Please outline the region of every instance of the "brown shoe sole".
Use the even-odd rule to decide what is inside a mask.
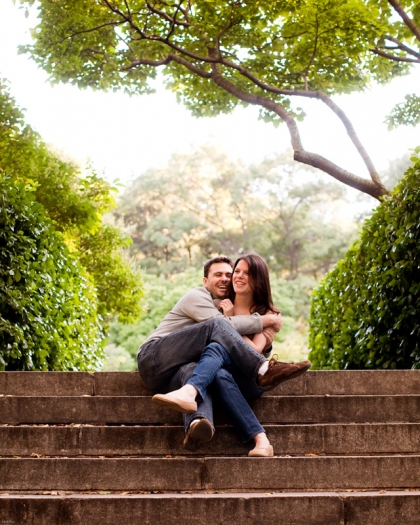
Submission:
[[[310,361],[307,361],[308,363],[309,364],[286,377],[281,379],[277,382],[274,384],[263,386],[260,384],[261,388],[266,391],[271,390],[275,388],[282,383],[291,379],[293,379],[299,376],[304,374],[310,368],[312,364]]]
[[[183,444],[185,449],[190,451],[194,451],[198,448],[203,444],[208,442],[213,438],[214,432],[210,422],[206,419],[203,418],[189,429],[185,437]]]

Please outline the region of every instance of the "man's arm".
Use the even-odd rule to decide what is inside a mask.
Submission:
[[[197,322],[201,322],[218,317],[223,318],[232,325],[232,326],[240,335],[244,335],[257,333],[261,333],[263,329],[262,317],[258,314],[225,317],[214,304],[211,294],[203,287],[199,287],[189,291],[179,302],[174,309],[174,311],[190,318]]]
[[[262,321],[263,329],[270,327],[274,329],[277,332],[282,328],[283,322],[281,314],[266,314],[262,316],[261,315]]]

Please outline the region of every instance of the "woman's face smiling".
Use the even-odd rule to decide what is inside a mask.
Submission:
[[[241,259],[234,270],[232,279],[233,285],[234,290],[236,294],[252,294],[253,290],[250,283],[249,273],[249,266],[247,260]]]

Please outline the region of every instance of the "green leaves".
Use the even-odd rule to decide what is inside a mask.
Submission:
[[[70,9],[64,3],[41,0],[39,4],[39,24],[34,35],[35,43],[29,50],[37,63],[50,73],[53,81],[71,82],[83,87],[89,86],[99,89],[123,88],[132,93],[150,92],[149,80],[155,76],[154,62],[159,62],[169,54],[182,58],[185,62],[171,61],[164,68],[167,84],[196,115],[230,111],[240,101],[200,74],[207,75],[211,70],[208,60],[209,49],[218,47],[225,58],[237,66],[243,66],[262,82],[285,89],[301,89],[322,90],[328,93],[340,93],[363,89],[373,78],[382,79],[399,71],[391,69],[383,72],[381,64],[389,64],[389,60],[379,56],[372,69],[365,65],[373,58],[372,50],[386,33],[408,39],[409,35],[399,35],[399,25],[391,19],[390,9],[375,2],[358,0],[302,0],[298,2],[271,0],[263,2],[230,2],[194,1],[180,8],[176,2],[155,2],[152,6],[141,0],[106,2],[102,0],[74,0]],[[221,66],[221,73],[238,87],[249,93],[262,94],[269,98],[278,99],[275,95],[264,92],[234,69],[226,64]]]
[[[316,368],[420,368],[420,288],[419,284],[420,263],[420,158],[415,155],[413,166],[408,169],[403,179],[390,197],[384,199],[372,217],[366,221],[359,239],[345,256],[327,276],[314,293],[310,321],[310,358]]]
[[[385,119],[388,124],[388,128],[391,130],[400,125],[409,125],[416,126],[420,121],[420,96],[414,94],[410,94],[405,96],[405,102],[401,103],[394,107],[390,115]]]
[[[42,205],[36,202],[30,186],[28,191],[24,182],[15,180],[0,173],[0,340],[1,370],[85,370],[98,369],[101,361],[103,336],[97,312],[97,300],[94,288],[82,266],[69,252],[62,235],[56,231],[52,222],[46,215]]]

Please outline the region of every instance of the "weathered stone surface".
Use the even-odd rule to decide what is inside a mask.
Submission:
[[[137,372],[99,372],[95,373],[79,372],[0,372],[0,394],[9,395],[39,396],[44,395],[64,395],[68,396],[77,395],[128,396],[150,395]],[[283,383],[269,394],[271,395],[290,396],[297,395],[364,395],[368,394],[385,395],[420,394],[420,370],[371,370],[353,371],[311,371],[296,379]]]
[[[216,434],[211,442],[201,447],[195,452],[186,451],[183,447],[184,429],[180,426],[82,426],[78,427],[48,426],[6,426],[0,428],[0,455],[29,455],[33,453],[55,456],[141,455],[154,456],[177,455],[198,455],[225,456],[246,455],[252,445],[243,445],[231,427],[216,427]],[[267,425],[265,429],[277,455],[288,454],[297,455],[312,454],[333,454],[340,455],[406,453],[415,454],[420,452],[420,424],[359,424]]]
[[[215,490],[231,490],[237,488],[249,490],[330,490],[355,489],[389,489],[420,488],[420,456],[341,457],[303,457],[290,458],[286,457],[268,458],[205,458],[205,475],[203,484],[205,488]]]
[[[383,492],[381,493],[367,493],[362,496],[350,495],[346,498],[346,525],[418,525],[420,522],[420,492]]]
[[[420,422],[420,395],[391,396],[379,395],[371,395],[359,396],[355,395],[343,396],[328,395],[322,396],[288,396],[282,397],[265,395],[256,401],[253,408],[260,421],[266,423],[293,423],[300,424],[304,423],[373,422]]]
[[[121,459],[62,458],[58,459],[36,458],[27,459],[19,458],[8,459],[2,458],[0,462],[0,490],[38,491],[43,490],[87,491],[119,490],[144,491],[160,490],[164,491],[179,490],[200,490],[203,465],[203,459],[186,459],[182,458],[172,459],[164,458],[160,459],[146,458],[137,459],[125,458]]]
[[[216,436],[211,442],[192,454],[182,448],[183,432],[181,414],[153,405],[137,373],[68,373],[0,372],[0,457],[0,478],[0,522],[38,525],[128,525],[141,523],[153,525],[242,523],[252,525],[260,521],[267,525],[417,525],[420,521],[420,371],[315,371],[283,384],[252,405],[263,424],[279,458],[247,458],[246,454],[252,445],[242,445],[222,414],[216,413]],[[121,493],[105,495],[109,490]],[[58,492],[56,496],[44,494]]]
[[[32,454],[37,454],[67,456],[74,456],[82,453],[82,437],[81,428],[69,427],[47,427],[25,426],[14,427],[12,426],[0,427],[0,456],[11,456],[16,455],[29,456]]]
[[[107,397],[97,396],[75,397],[11,397],[0,397],[0,423],[16,424],[33,423],[66,423],[117,424],[122,423],[126,424],[149,423],[155,424],[163,423],[182,424],[182,414],[156,406],[152,403],[150,397]]]
[[[241,494],[166,495],[96,496],[91,495],[57,496],[12,496],[7,499],[0,496],[0,514],[3,520],[10,520],[20,525],[115,525],[119,524],[130,525],[146,524],[151,525],[178,525],[182,523],[186,525],[219,525],[223,523],[250,525],[263,521],[265,525],[342,525],[344,512],[342,500],[336,494],[293,494],[289,495],[283,494],[266,495],[241,493]]]
[[[63,423],[160,424],[182,424],[182,417],[179,413],[154,405],[148,396],[107,397],[97,396],[75,397],[0,397],[0,423],[16,424],[33,423]],[[392,396],[286,396],[282,397],[265,395],[252,405],[257,417],[263,424],[294,423],[298,424],[307,423],[370,422],[420,422],[420,395]],[[227,422],[226,418],[217,417],[215,422]]]
[[[324,394],[339,395],[387,395],[420,394],[420,370],[354,370],[350,371],[311,371],[300,378],[304,383],[304,388],[303,395],[320,395]],[[294,389],[294,384],[298,381],[290,381],[284,384],[289,388]]]
[[[229,458],[204,458],[200,459],[170,458],[155,459],[149,458],[101,459],[77,458],[59,459],[6,459],[0,459],[0,490],[135,490],[231,490],[269,491],[292,490],[393,489],[420,488],[420,456],[352,457],[323,457]]]
[[[69,396],[94,395],[94,379],[95,373],[81,372],[0,372],[0,394],[4,395],[23,396]]]
[[[24,495],[0,496],[0,515],[3,523],[27,525],[114,525],[122,523],[129,525],[147,524],[152,525],[178,525],[182,523],[186,525],[218,525],[225,523],[252,525],[263,521],[265,525],[379,525],[419,525],[420,492],[386,492],[381,494],[377,492],[329,493],[310,493],[260,494],[250,493],[228,494],[183,494],[79,495],[36,496]]]
[[[99,372],[101,373],[94,373],[95,395],[102,396],[134,396],[153,395],[145,386],[140,377],[139,372]]]

